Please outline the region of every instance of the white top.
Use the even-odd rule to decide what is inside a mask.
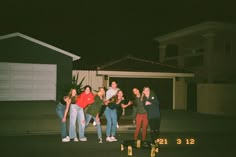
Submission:
[[[108,100],[118,92],[119,88],[114,89],[110,87],[109,88],[106,92],[106,100]]]

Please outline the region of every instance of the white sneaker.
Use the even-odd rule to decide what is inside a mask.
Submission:
[[[96,126],[96,122],[94,120],[93,125]]]
[[[74,140],[74,142],[78,142],[79,141],[77,137],[75,137]]]
[[[69,142],[70,140],[70,138],[66,138],[68,137],[64,138],[63,137],[62,142]]]
[[[113,142],[118,140],[113,136],[110,137],[110,138],[112,141]]]
[[[81,141],[87,141],[87,138],[85,137],[78,139]]]
[[[107,137],[106,140],[108,142],[113,142],[111,138],[112,137]]]
[[[103,143],[102,140],[101,136],[99,139],[98,137],[99,143]]]

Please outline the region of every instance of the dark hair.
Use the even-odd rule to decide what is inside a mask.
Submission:
[[[84,88],[85,91],[87,87],[88,88],[90,89],[91,92],[92,90],[91,86],[87,85],[85,85]]]

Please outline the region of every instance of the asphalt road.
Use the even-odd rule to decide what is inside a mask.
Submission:
[[[105,142],[105,135],[104,138],[104,142],[101,144],[98,143],[96,133],[87,133],[88,142],[74,142],[62,143],[60,139],[60,135],[55,134],[51,135],[39,135],[17,136],[2,136],[0,142],[1,153],[1,157],[14,157],[18,156],[31,157],[66,157],[70,156],[89,157],[128,157],[126,146],[124,151],[120,151],[120,143],[124,140],[131,140],[134,134],[130,133],[121,133],[116,136],[120,141],[111,143]],[[162,157],[203,157],[207,156],[218,157],[224,157],[222,156],[232,157],[236,155],[235,142],[236,139],[234,133],[221,132],[215,133],[205,132],[191,133],[162,133],[159,140],[163,142],[160,146],[160,150],[155,156]],[[132,151],[133,156],[138,157],[150,157],[150,149],[141,149],[133,148]],[[149,135],[147,138],[149,139]]]

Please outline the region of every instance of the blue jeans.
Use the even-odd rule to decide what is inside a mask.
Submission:
[[[63,119],[66,106],[59,103],[56,107],[56,112],[59,118],[61,127],[61,137],[64,138],[67,136],[67,129],[66,122],[62,122],[62,118]]]
[[[113,110],[108,107],[107,106],[104,112],[106,119],[107,123],[106,128],[106,135],[107,137],[111,136],[115,136],[116,134],[117,118],[117,113],[116,109],[113,109]]]
[[[71,104],[70,109],[70,118],[69,135],[71,139],[73,139],[77,137],[76,130],[76,119],[79,127],[79,139],[86,137],[84,136],[85,124],[85,118],[83,108],[82,108],[75,104]]]
[[[89,123],[92,118],[96,123],[96,125],[98,137],[99,138],[103,137],[102,136],[102,132],[101,128],[100,121],[97,121],[95,116],[94,118],[92,115],[88,114],[86,114],[86,125],[87,127]]]

